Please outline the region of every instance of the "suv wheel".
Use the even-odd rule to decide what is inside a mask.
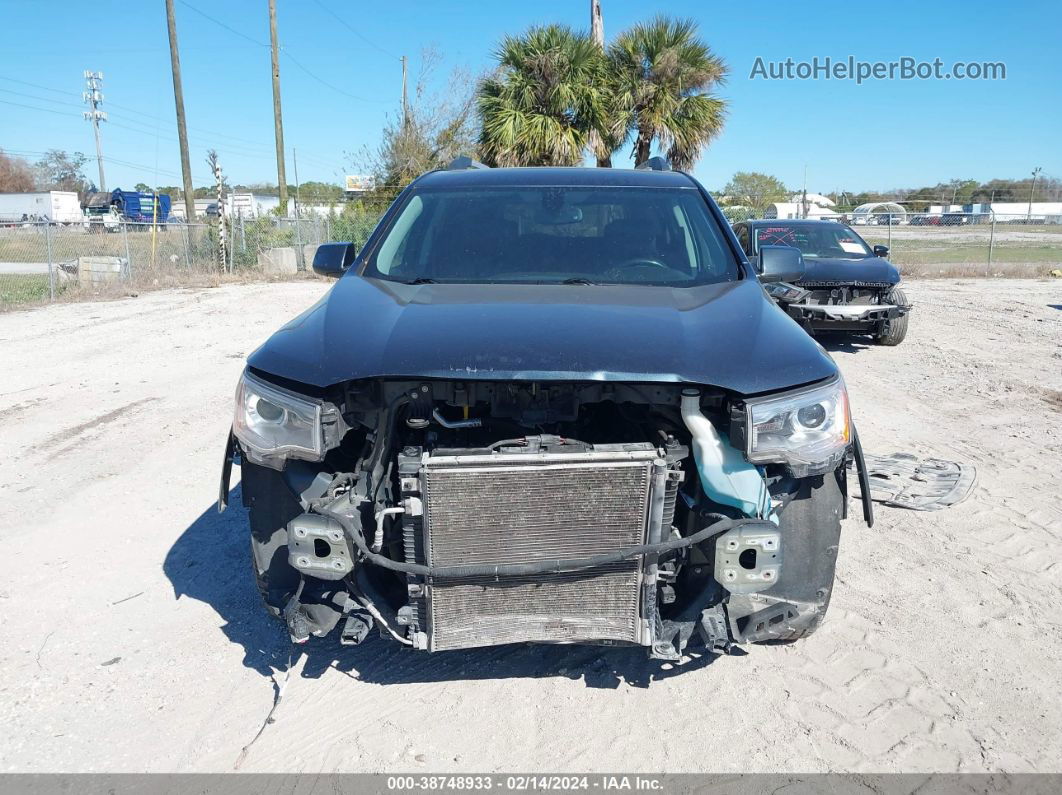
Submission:
[[[905,314],[901,317],[886,321],[882,324],[883,332],[875,335],[874,340],[878,345],[893,346],[899,345],[906,337],[909,319],[909,314]],[[902,289],[894,288],[885,295],[885,303],[908,307],[906,296]]]

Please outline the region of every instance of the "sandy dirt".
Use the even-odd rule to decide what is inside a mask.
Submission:
[[[554,771],[1062,771],[1062,281],[913,281],[908,288],[916,306],[907,343],[893,349],[826,340],[846,376],[863,441],[870,452],[907,451],[974,464],[981,482],[971,500],[941,513],[918,513],[879,506],[873,530],[854,517],[844,524],[835,596],[826,623],[813,638],[792,646],[750,647],[744,656],[692,658],[678,667],[647,661],[643,651],[571,647],[510,647],[430,655],[407,652],[376,637],[356,649],[318,641],[297,658],[284,686],[290,647],[285,634],[260,608],[250,574],[244,512],[238,503],[222,516],[213,507],[234,389],[245,356],[275,328],[324,292],[317,282],[158,292],[120,301],[66,305],[0,315],[0,715],[0,771],[232,771]],[[261,728],[280,686],[285,693],[272,722],[241,758],[241,751]]]

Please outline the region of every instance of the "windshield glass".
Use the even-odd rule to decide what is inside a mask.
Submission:
[[[382,239],[368,255],[365,276],[394,280],[451,283],[575,283],[691,286],[739,279],[737,264],[702,196],[694,189],[610,187],[531,187],[419,190],[409,196]]]
[[[873,256],[872,252],[861,238],[851,229],[843,224],[830,222],[812,224],[773,225],[756,228],[757,247],[765,245],[782,245],[794,247],[800,250],[805,257],[832,258],[861,258]]]

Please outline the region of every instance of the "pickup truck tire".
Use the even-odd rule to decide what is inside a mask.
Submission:
[[[241,470],[243,501],[248,510],[250,530],[251,564],[258,590],[270,614],[279,619],[285,606],[298,587],[299,574],[288,562],[287,537],[287,523],[302,512],[301,506],[291,493],[279,472],[244,461]]]
[[[886,333],[874,336],[876,344],[887,346],[895,346],[900,344],[906,336],[908,327],[909,313],[900,317],[886,322],[887,329]],[[904,292],[899,288],[894,288],[885,295],[885,303],[903,306],[909,305]]]
[[[779,527],[782,532],[783,567],[777,584],[762,594],[781,604],[787,603],[797,608],[799,616],[788,619],[769,632],[769,636],[751,642],[772,643],[789,643],[813,634],[824,619],[832,596],[841,527],[847,504],[846,470],[842,467],[821,477],[804,478],[796,496],[781,513]]]

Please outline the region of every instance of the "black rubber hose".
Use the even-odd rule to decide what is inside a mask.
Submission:
[[[395,421],[398,408],[403,404],[412,400],[408,393],[403,392],[394,398],[385,409],[385,414],[379,423],[382,429],[378,434],[369,467],[371,494],[374,502],[379,492],[385,469],[384,462],[393,444],[395,429]]]
[[[362,534],[349,517],[323,508],[318,512],[340,524],[367,561],[393,571],[441,579],[451,579],[473,577],[511,577],[577,571],[620,562],[644,555],[658,554],[695,545],[715,535],[746,525],[761,525],[773,531],[776,527],[768,521],[757,519],[725,519],[712,524],[691,535],[654,544],[646,544],[622,548],[613,552],[582,558],[544,560],[531,563],[497,564],[474,564],[442,567],[400,562],[371,551]]]

